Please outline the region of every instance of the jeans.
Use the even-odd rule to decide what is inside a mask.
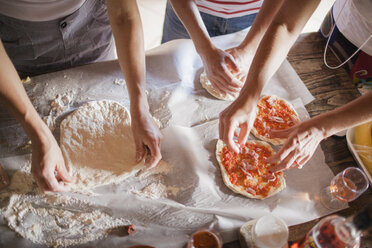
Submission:
[[[252,25],[257,14],[252,14],[245,16],[233,18],[228,18],[228,19],[215,16],[200,12],[200,14],[206,27],[210,37],[222,35],[236,32],[244,29]],[[167,4],[163,29],[162,43],[175,39],[190,38],[188,33],[171,6],[171,5],[168,1]]]

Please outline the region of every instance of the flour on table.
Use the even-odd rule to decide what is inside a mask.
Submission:
[[[156,182],[152,183],[143,188],[139,194],[151,199],[158,199],[162,197],[166,197],[167,195],[167,188],[164,184],[160,183],[154,183]]]
[[[60,94],[56,95],[55,99],[53,99],[50,103],[50,110],[48,115],[43,117],[43,121],[46,123],[50,130],[54,130],[56,126],[56,120],[58,117],[69,109],[73,98],[75,93],[72,91],[69,92],[64,94]]]
[[[142,160],[138,165],[135,161],[135,155],[136,151],[131,129],[131,121],[129,113],[125,107],[114,101],[103,100],[90,102],[82,106],[61,122],[61,138],[60,136],[61,149],[65,159],[65,162],[71,174],[75,180],[71,185],[72,191],[83,192],[87,192],[96,187],[113,183],[119,183],[129,177],[134,175],[140,170],[145,167]]]
[[[61,195],[55,196],[40,195],[32,196],[15,194],[11,196],[9,204],[4,213],[4,216],[7,221],[10,228],[14,230],[23,237],[37,243],[55,247],[66,247],[72,245],[76,245],[103,238],[108,235],[111,229],[130,224],[125,218],[114,218],[100,210],[96,209],[88,203],[77,199]]]
[[[143,179],[153,175],[161,174],[165,175],[169,173],[171,170],[171,168],[169,164],[162,160],[156,165],[156,166],[150,169],[144,169],[140,171],[139,172],[137,175],[140,179]]]
[[[9,227],[21,236],[34,242],[40,244],[57,247],[83,244],[95,240],[103,238],[114,228],[124,226],[130,224],[129,221],[123,218],[116,218],[112,217],[106,212],[87,201],[81,200],[67,195],[59,194],[38,194],[38,190],[31,174],[31,156],[23,166],[12,175],[10,185],[0,193],[0,202],[9,199],[9,204],[0,210],[1,214],[8,223]]]
[[[113,84],[123,86],[125,85],[125,80],[124,79],[116,78],[113,82]]]

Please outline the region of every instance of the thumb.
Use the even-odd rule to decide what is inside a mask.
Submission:
[[[245,144],[248,138],[250,130],[247,123],[243,123],[240,127],[240,130],[238,139],[238,143],[242,145],[243,144]]]
[[[136,163],[142,162],[141,161],[143,158],[146,152],[145,149],[144,145],[140,142],[135,142],[136,144],[136,155],[135,159]]]
[[[60,178],[65,182],[70,182],[72,181],[72,177],[71,177],[66,169],[66,167],[64,161],[63,161],[59,163],[58,164],[56,168],[57,171]]]

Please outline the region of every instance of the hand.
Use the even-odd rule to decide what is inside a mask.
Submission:
[[[243,85],[243,83],[236,79],[235,74],[239,73],[239,68],[232,55],[218,48],[214,48],[203,54],[201,56],[206,73],[207,77],[215,88],[224,94],[228,94],[232,95],[236,97],[239,93]]]
[[[64,160],[60,149],[56,141],[50,132],[47,138],[43,138],[43,140],[32,141],[32,166],[31,171],[39,188],[45,193],[48,192],[55,192],[60,191],[62,192],[71,190],[69,186],[64,183],[69,182],[73,181],[66,169]]]
[[[229,149],[239,154],[239,148],[233,139],[236,128],[240,128],[240,132],[238,136],[238,144],[245,144],[249,134],[254,122],[256,115],[256,105],[253,99],[249,105],[248,105],[241,102],[244,97],[239,97],[228,107],[220,113],[219,130],[219,135],[221,140],[227,145]]]
[[[138,163],[142,160],[145,155],[147,156],[145,160],[145,165],[149,168],[155,167],[162,158],[160,150],[161,140],[162,142],[163,137],[159,129],[155,123],[150,113],[142,111],[142,113],[136,113],[132,115],[132,131],[136,147],[136,162]],[[146,150],[147,148],[150,154],[146,154]]]
[[[240,70],[239,71],[235,76],[238,80],[244,83],[246,80],[247,75],[254,56],[255,54],[255,49],[243,48],[239,46],[237,47],[232,48],[225,50],[234,57],[235,61],[239,66]],[[227,63],[227,67],[231,67],[228,60]]]
[[[271,131],[270,136],[273,138],[288,138],[281,149],[276,154],[269,158],[268,158],[267,162],[272,163],[279,163],[270,169],[271,172],[275,172],[291,168],[302,168],[306,163],[312,156],[320,142],[326,137],[322,131],[314,125],[309,125],[313,122],[310,120],[301,123],[286,130],[278,131]]]

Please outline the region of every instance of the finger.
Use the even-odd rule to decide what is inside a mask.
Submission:
[[[285,169],[286,169],[285,165],[280,163],[280,164],[275,165],[270,168],[269,167],[269,172],[272,173],[280,172],[281,171]]]
[[[275,166],[268,170],[271,172],[275,172],[290,168],[293,165],[297,158],[296,150],[294,150],[285,158]]]
[[[64,161],[61,161],[57,166],[56,168],[58,175],[62,181],[69,182],[73,181],[72,180],[72,177],[71,177],[66,169],[66,167]]]
[[[298,162],[298,168],[301,169],[302,169],[305,164],[310,160],[311,156],[309,155],[306,156],[301,160]]]
[[[226,53],[227,56],[225,58],[225,62],[228,67],[229,67],[230,71],[234,73],[238,73],[240,70],[239,66],[238,65],[235,60],[235,59],[230,53]]]
[[[239,80],[235,78],[234,74],[231,73],[230,70],[227,69],[226,66],[222,66],[223,70],[219,72],[219,76],[224,79],[224,86],[225,84],[227,88],[228,87],[238,89],[242,88],[243,84],[243,83],[239,81]]]
[[[156,166],[161,159],[162,158],[160,150],[160,144],[155,143],[157,142],[153,142],[147,145],[148,146],[150,151],[149,155],[146,159],[145,161],[145,165],[149,168],[152,168]]]
[[[135,141],[137,142],[135,142],[136,148],[136,154],[135,161],[136,163],[140,163],[144,157],[146,153],[146,151],[144,145],[140,142]]]
[[[234,135],[234,132],[236,128],[237,127],[235,123],[227,123],[223,126],[225,126],[223,137],[223,140],[226,144],[228,148],[236,153],[239,153],[239,149],[237,145],[236,144],[233,139]]]
[[[240,131],[238,139],[238,143],[242,145],[243,144],[245,144],[247,140],[249,135],[248,125],[249,124],[245,123],[241,125],[240,126]]]
[[[295,148],[294,144],[293,146],[294,141],[288,139],[284,144],[282,148],[277,153],[266,160],[267,163],[274,163],[279,162],[285,159]]]
[[[235,75],[235,78],[239,80],[242,84],[243,85],[244,85],[247,75],[247,73],[243,71],[241,71]]]
[[[42,178],[47,186],[48,186],[48,191],[57,192],[65,192],[70,190],[70,187],[62,182],[58,182],[54,174],[54,172],[48,171],[42,173]]]
[[[225,80],[220,80],[219,78],[215,77],[213,82],[211,81],[213,84],[217,85],[219,89],[225,93],[229,93],[230,94],[235,93],[239,93],[241,89],[241,87],[239,87],[239,86],[240,85],[234,84],[238,86],[235,87],[234,86],[227,83],[226,82]]]

